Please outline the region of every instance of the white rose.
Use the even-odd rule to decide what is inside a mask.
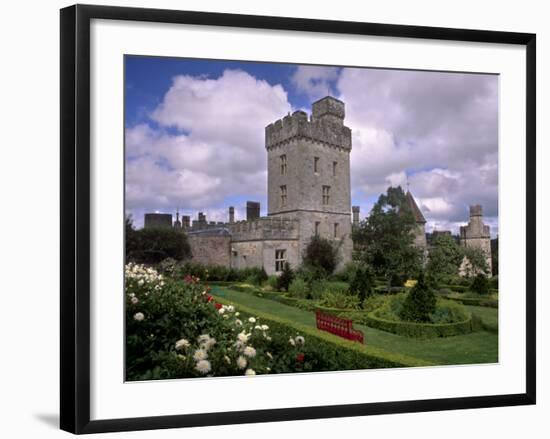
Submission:
[[[135,314],[134,315],[134,320],[139,321],[143,321],[145,316],[144,315],[143,313],[139,312]]]

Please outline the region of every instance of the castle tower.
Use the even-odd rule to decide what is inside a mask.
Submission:
[[[412,213],[415,220],[415,226],[413,230],[414,238],[414,244],[418,249],[422,251],[425,260],[427,256],[427,241],[425,232],[425,228],[426,220],[416,202],[414,198],[409,190],[407,190],[406,195],[406,201],[409,208]]]
[[[351,202],[350,179],[351,130],[344,125],[345,105],[341,100],[328,96],[313,103],[311,119],[302,111],[297,111],[271,124],[266,127],[266,144],[268,163],[268,215],[298,219],[300,223],[300,248],[301,254],[314,234],[336,241],[339,246],[340,258],[340,267],[351,260],[352,245],[351,236]]]
[[[353,225],[354,227],[359,225],[360,219],[360,206],[352,206],[353,221]]]
[[[484,224],[483,221],[482,205],[472,205],[470,208],[470,220],[467,226],[460,226],[460,244],[463,246],[480,249],[485,256],[488,269],[488,275],[491,276],[492,270],[491,244],[490,233],[490,226]]]
[[[235,222],[235,211],[233,206],[230,206],[229,209],[229,223],[232,224]]]

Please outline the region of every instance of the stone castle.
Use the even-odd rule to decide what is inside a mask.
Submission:
[[[338,247],[339,269],[352,260],[353,244],[351,237],[352,227],[360,222],[360,206],[351,206],[350,155],[352,146],[351,129],[344,125],[345,104],[336,98],[328,96],[313,103],[311,116],[299,110],[265,127],[265,146],[267,153],[267,216],[260,217],[260,202],[248,201],[246,207],[246,220],[235,221],[235,207],[228,207],[228,222],[208,222],[203,212],[199,212],[196,220],[176,214],[176,221],[172,224],[172,214],[146,214],[144,227],[174,227],[187,233],[194,261],[207,265],[218,265],[236,268],[263,267],[268,274],[280,273],[286,261],[294,268],[301,264],[303,253],[312,236],[317,235],[331,240]],[[428,253],[425,229],[426,221],[411,193],[407,190],[406,199],[416,221],[414,232],[416,245],[426,258]],[[480,217],[465,227],[463,245],[480,246],[484,251],[488,247],[490,259],[490,240],[487,226],[482,226],[483,236],[479,232]]]

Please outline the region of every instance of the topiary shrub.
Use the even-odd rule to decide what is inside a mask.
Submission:
[[[359,264],[355,269],[352,275],[350,280],[349,291],[353,294],[357,295],[361,304],[365,301],[365,299],[373,294],[374,288],[374,273],[372,269],[368,265],[364,264]]]
[[[283,265],[283,270],[278,278],[277,283],[277,290],[282,291],[288,291],[289,287],[291,283],[294,278],[294,274],[288,262],[285,262],[284,267]]]
[[[304,252],[303,258],[304,266],[311,267],[324,271],[325,276],[333,273],[337,265],[338,259],[338,249],[334,246],[332,242],[317,235],[313,235]]]
[[[484,274],[480,273],[478,273],[474,278],[470,286],[471,291],[480,295],[488,295],[490,292],[490,288],[489,283],[487,278]]]
[[[436,297],[432,290],[427,286],[423,275],[421,274],[416,285],[411,290],[406,297],[401,310],[400,315],[401,319],[416,322],[430,322],[430,316],[436,309]]]

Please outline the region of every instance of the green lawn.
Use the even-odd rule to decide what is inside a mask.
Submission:
[[[498,362],[498,335],[483,331],[460,336],[422,340],[404,337],[400,336],[361,325],[354,324],[354,328],[362,330],[365,336],[365,343],[387,351],[394,352],[439,364],[465,364]],[[315,317],[313,313],[247,293],[235,291],[225,287],[215,286],[212,293],[232,302],[246,306],[264,313],[273,315],[291,322],[315,327]],[[467,308],[479,315],[488,325],[498,325],[498,309],[469,306]]]

